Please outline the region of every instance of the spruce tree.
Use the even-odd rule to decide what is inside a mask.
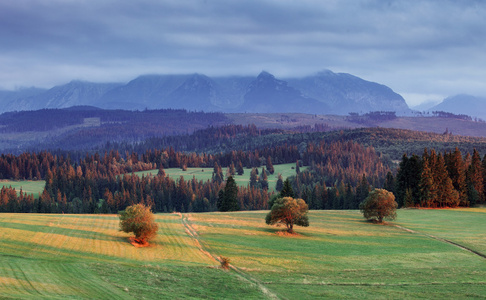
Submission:
[[[440,153],[437,157],[435,169],[435,183],[437,186],[438,196],[436,205],[439,207],[456,207],[458,203],[458,194],[453,185],[446,168],[443,156]]]
[[[454,187],[458,194],[459,206],[467,206],[468,199],[467,198],[466,168],[462,155],[458,148],[456,147],[454,152],[445,157],[447,166],[448,173]]]
[[[279,192],[283,189],[283,179],[281,174],[279,172],[278,177],[278,179],[276,183],[276,191]]]
[[[483,199],[486,199],[486,153],[483,158],[482,164],[483,178]]]
[[[231,175],[227,179],[224,189],[220,190],[218,196],[218,200],[217,205],[219,211],[236,211],[240,209],[237,198],[238,192],[238,188],[235,181]]]
[[[273,167],[272,161],[270,156],[268,156],[267,159],[266,165],[267,169],[270,174],[274,174],[275,170],[274,169],[274,165]]]
[[[365,174],[363,174],[362,178],[359,184],[356,189],[356,197],[355,195],[356,202],[353,206],[352,208],[358,208],[359,204],[365,200],[368,196],[369,192],[369,184]]]
[[[261,175],[259,180],[260,186],[263,190],[268,190],[268,178],[267,173],[264,167],[262,167],[262,170]]]
[[[289,179],[288,178],[284,181],[283,186],[283,187],[280,193],[280,196],[281,198],[286,197],[290,197],[294,198],[295,196],[294,192],[290,183]]]
[[[425,207],[432,207],[437,201],[437,187],[435,184],[434,179],[433,172],[430,166],[430,159],[425,158],[423,162],[422,169],[421,177],[419,185],[420,191],[420,206]]]
[[[471,205],[484,202],[484,180],[483,176],[482,163],[479,154],[476,149],[474,149],[470,165],[467,172],[468,194],[469,199]]]
[[[256,168],[252,168],[250,175],[250,187],[257,187],[258,181],[257,169]]]

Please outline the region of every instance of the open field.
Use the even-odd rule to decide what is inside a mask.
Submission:
[[[4,180],[0,180],[0,188],[4,186],[5,187],[10,187],[15,188],[18,193],[19,193],[21,188],[24,193],[34,194],[33,195],[37,198],[40,192],[42,195],[42,193],[45,186],[45,182],[44,180],[32,181],[28,180],[22,181]]]
[[[422,298],[435,299],[486,298],[486,259],[442,240],[434,238],[429,235],[463,244],[484,254],[486,250],[484,230],[486,223],[486,208],[455,210],[399,210],[397,221],[385,226],[365,222],[358,211],[310,211],[310,228],[297,227],[298,236],[289,237],[278,233],[282,229],[264,225],[265,212],[206,213],[200,214],[159,214],[156,219],[160,227],[159,235],[148,248],[136,248],[127,242],[128,235],[119,231],[117,215],[55,215],[33,214],[0,214],[0,294],[2,298],[53,299],[144,299],[218,298],[233,299],[287,299],[344,298],[377,299]],[[215,258],[220,255],[230,258],[233,268],[228,271],[221,270]],[[398,225],[417,232],[411,232],[393,225]]]
[[[178,179],[181,175],[186,180],[191,180],[195,175],[196,179],[205,181],[210,180],[212,176],[213,168],[189,168],[185,171],[179,168],[168,168],[170,169],[165,169],[166,175],[174,179]],[[18,193],[22,187],[23,193],[32,193],[36,199],[43,190],[45,185],[45,180],[33,181],[24,180],[26,181],[0,180],[0,189],[2,186],[15,188]],[[269,186],[270,189],[275,190],[276,183],[278,178],[278,173],[281,173],[284,179],[295,174],[295,163],[286,164],[274,165],[275,173],[268,176]],[[234,178],[238,185],[245,186],[249,184],[250,173],[251,169],[245,169],[243,176],[235,175]],[[139,176],[143,174],[151,174],[156,175],[159,170],[146,171],[136,172],[135,174]],[[302,171],[309,167],[301,167]],[[259,172],[262,170],[259,167]]]
[[[186,180],[191,180],[195,176],[197,180],[211,180],[213,171],[213,168],[187,168],[186,172],[180,168],[169,168],[164,170],[167,176],[171,177],[173,179],[178,179],[181,175]],[[295,175],[295,163],[275,165],[274,166],[275,171],[273,175],[268,175],[269,189],[275,190],[276,183],[278,179],[278,173],[282,174],[283,179]],[[235,175],[234,178],[238,185],[243,186],[248,186],[250,179],[250,175],[251,169],[244,168],[244,175]],[[156,175],[158,172],[158,170],[152,170],[148,171],[135,172],[136,175],[142,176],[142,174],[151,174]],[[305,166],[300,168],[302,171],[309,168]],[[223,173],[226,174],[226,169],[223,169]],[[261,166],[258,170],[261,172]]]

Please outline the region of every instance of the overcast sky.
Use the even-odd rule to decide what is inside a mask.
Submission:
[[[97,82],[128,81],[142,74],[201,73],[208,75],[256,75],[264,69],[278,77],[309,75],[325,69],[353,74],[367,80],[385,84],[403,96],[411,106],[425,100],[441,100],[445,97],[461,93],[486,97],[486,1],[462,0],[413,1],[356,0],[112,0],[0,0],[0,90],[34,86],[49,88],[76,79]]]

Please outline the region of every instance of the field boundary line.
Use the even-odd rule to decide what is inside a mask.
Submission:
[[[455,242],[449,240],[425,233],[424,233],[414,230],[398,225],[393,225],[396,227],[400,229],[411,233],[418,234],[437,240],[446,243],[450,244],[464,250],[486,259],[486,254],[484,254],[480,252]]]
[[[347,283],[343,283],[321,282],[308,283],[292,282],[285,282],[285,284],[290,285],[299,285],[332,286],[428,286],[451,285],[455,284],[460,285],[486,285],[486,282],[481,282],[443,282],[413,283],[355,283],[351,282]],[[282,284],[284,283],[278,282],[265,282],[265,284]]]
[[[184,227],[186,232],[195,242],[201,252],[208,256],[216,262],[222,263],[220,257],[208,251],[207,248],[209,248],[204,242],[200,241],[199,235],[196,229],[192,225],[189,220],[187,216],[185,216],[181,213],[176,213],[181,217],[181,221]],[[229,263],[229,268],[236,272],[236,275],[240,278],[249,282],[256,285],[262,292],[266,296],[271,299],[282,299],[267,288],[262,281],[259,280],[246,273],[239,268]]]

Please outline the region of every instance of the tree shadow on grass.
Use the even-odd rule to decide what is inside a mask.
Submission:
[[[288,233],[285,227],[270,227],[266,228],[259,228],[256,230],[263,232],[271,234],[277,236],[296,237],[310,237],[315,236],[312,234],[307,232],[303,233],[304,232],[299,232],[298,229],[296,231],[295,229],[293,233]]]

